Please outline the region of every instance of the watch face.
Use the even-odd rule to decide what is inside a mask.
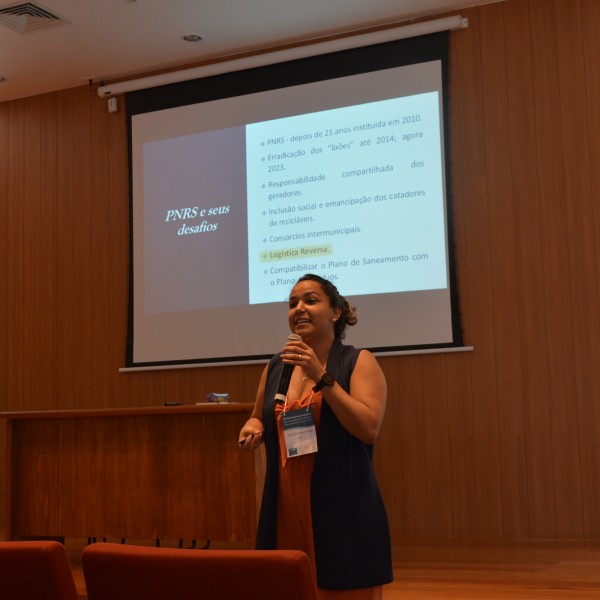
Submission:
[[[326,371],[322,378],[325,386],[332,386],[335,382],[335,380],[332,374]]]
[[[331,373],[325,372],[321,379],[319,381],[313,388],[314,392],[320,391],[323,387],[328,386],[333,386],[335,383],[335,379]]]

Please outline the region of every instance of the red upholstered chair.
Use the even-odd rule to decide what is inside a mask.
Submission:
[[[196,550],[99,543],[86,546],[82,554],[82,564],[89,600],[129,600],[136,598],[152,600],[317,600],[309,558],[305,553],[299,551],[215,550]]]
[[[0,543],[0,597],[4,600],[77,600],[78,596],[68,556],[64,546],[54,541],[10,541]]]

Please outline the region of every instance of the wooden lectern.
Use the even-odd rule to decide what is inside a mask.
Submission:
[[[7,420],[7,540],[35,537],[74,537],[235,541],[253,543],[263,478],[263,452],[241,452],[237,443],[240,428],[249,416],[253,405],[249,403],[208,404],[144,408],[0,413],[0,417]]]

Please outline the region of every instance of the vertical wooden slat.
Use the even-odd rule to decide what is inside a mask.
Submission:
[[[447,358],[446,374],[448,389],[449,417],[449,432],[451,444],[451,465],[453,496],[453,535],[471,539],[478,538],[479,517],[477,505],[476,454],[475,431],[473,425],[473,398],[471,386],[471,363],[469,355],[461,354]],[[451,36],[449,52],[449,87],[450,93],[449,108],[449,149],[451,192],[451,224],[453,228],[451,240],[454,253],[459,310],[463,308],[468,297],[467,242],[468,238],[465,220],[468,202],[463,191],[463,182],[460,174],[462,133],[460,125],[460,66],[459,53],[460,45],[456,36]],[[462,326],[466,344],[471,344],[470,312],[462,310]]]
[[[40,398],[44,392],[38,374],[41,370],[43,358],[39,351],[39,322],[43,304],[40,286],[27,284],[28,281],[40,281],[42,264],[42,250],[40,246],[40,235],[42,226],[40,204],[40,189],[41,185],[40,172],[41,155],[40,148],[40,99],[34,97],[23,100],[23,108],[27,116],[24,129],[24,138],[26,146],[23,150],[25,156],[23,186],[23,222],[22,237],[23,259],[23,286],[18,295],[22,304],[23,315],[22,354],[23,360],[21,368],[29,392],[35,397]]]
[[[254,502],[248,501],[249,475],[253,473],[255,456],[251,453],[238,451],[237,446],[238,433],[249,414],[232,413],[226,416],[206,413],[203,418],[205,449],[202,459],[205,481],[214,482],[205,492],[207,503],[204,513],[208,524],[208,530],[214,531],[214,539],[235,540],[235,532],[244,532],[244,542],[255,539],[256,524],[258,520],[257,508]],[[231,502],[232,498],[246,498],[243,502]],[[227,473],[227,477],[221,477],[222,473]]]
[[[532,37],[536,43],[532,45],[534,98],[537,127],[538,184],[540,192],[540,235],[543,246],[543,264],[544,292],[547,302],[545,343],[547,347],[549,366],[548,375],[550,392],[547,401],[550,416],[553,468],[557,536],[564,530],[560,519],[569,514],[570,528],[574,527],[570,510],[580,504],[579,450],[577,444],[569,443],[569,435],[576,427],[576,413],[568,408],[573,400],[568,382],[574,375],[572,326],[572,313],[570,309],[570,278],[568,240],[566,227],[566,206],[563,201],[548,203],[545,199],[558,192],[564,196],[564,178],[561,166],[564,156],[560,111],[560,93],[558,85],[557,58],[563,51],[557,47],[555,16],[552,3],[531,2]]]
[[[9,160],[10,105],[0,102],[0,274],[7,285],[0,287],[0,335],[1,339],[0,346],[0,391],[0,410],[7,406],[8,383],[8,373],[7,369],[9,345],[8,329],[9,317],[8,309],[9,305],[8,296],[9,292],[8,279],[9,249],[9,196],[8,192],[10,167]]]
[[[426,471],[427,493],[426,504],[428,515],[428,537],[439,539],[452,539],[452,516],[453,503],[450,467],[450,449],[448,428],[449,416],[448,400],[445,388],[445,363],[443,355],[433,355],[423,360],[427,375],[423,380],[423,409],[425,425],[425,434],[423,439],[426,456]]]
[[[427,449],[425,445],[426,425],[423,407],[423,380],[422,361],[420,357],[408,356],[398,360],[398,380],[400,387],[396,390],[388,389],[388,397],[396,398],[397,409],[386,416],[387,430],[392,435],[399,435],[401,440],[400,483],[404,509],[403,528],[407,539],[427,538],[429,529],[427,502],[428,494],[436,492],[428,489],[427,472]],[[386,457],[388,469],[379,473],[385,490],[386,471],[391,468],[399,469],[391,466],[391,457]],[[393,505],[387,507],[391,511],[395,510]]]
[[[374,455],[374,463],[384,501],[388,507],[388,516],[392,539],[400,539],[405,537],[405,525],[404,504],[405,492],[402,479],[405,458],[402,451],[403,443],[400,429],[397,424],[401,422],[401,403],[408,401],[402,395],[397,393],[400,388],[397,361],[394,357],[380,357],[378,361],[386,379],[388,390],[386,409],[379,440],[376,445]],[[382,482],[379,473],[386,473],[386,478]]]
[[[72,406],[76,406],[80,402],[90,405],[92,389],[90,385],[92,366],[92,348],[94,341],[91,328],[92,316],[91,282],[93,273],[92,232],[94,225],[92,219],[91,198],[92,144],[95,142],[91,136],[91,125],[90,94],[87,88],[81,87],[70,91],[73,98],[73,131],[72,135],[73,151],[73,177],[72,181],[73,191],[72,208],[73,214],[72,229],[69,233],[74,248],[73,259],[73,279],[71,286],[77,299],[74,305],[75,315],[74,321],[80,325],[73,332],[73,339],[70,346],[78,355],[76,371],[73,375],[73,382],[80,390],[78,398],[73,400]],[[86,124],[80,128],[77,123]]]
[[[452,529],[452,540],[458,536],[462,539],[477,539],[479,535],[479,513],[477,497],[476,458],[477,447],[473,415],[473,399],[469,384],[471,376],[471,367],[467,355],[461,354],[449,354],[445,359],[445,370],[448,406],[449,464],[451,481],[450,490],[452,501],[451,511]]]
[[[8,355],[10,343],[8,332],[8,324],[9,320],[8,307],[8,232],[9,225],[8,218],[9,205],[8,198],[9,155],[8,148],[9,122],[9,108],[7,104],[0,103],[0,276],[7,284],[0,287],[0,410],[4,410],[8,405]],[[2,473],[8,459],[7,454],[7,431],[6,426],[3,422],[0,426],[0,526],[6,527],[4,516],[6,512],[2,510],[2,501],[6,499],[6,485]]]
[[[473,11],[468,36],[456,36],[456,57],[461,66],[456,83],[455,100],[459,104],[456,126],[460,128],[461,144],[460,150],[461,162],[454,175],[461,178],[461,190],[465,198],[464,211],[465,229],[468,233],[465,240],[467,280],[469,287],[463,298],[463,311],[471,314],[469,338],[476,349],[470,358],[472,363],[471,389],[473,400],[473,423],[478,439],[486,440],[485,444],[479,443],[475,455],[475,478],[477,489],[479,535],[490,538],[499,536],[502,532],[499,440],[498,436],[493,309],[495,305],[492,286],[493,275],[489,239],[500,233],[498,229],[491,227],[489,219],[489,202],[487,194],[487,166],[485,152],[488,134],[485,128],[482,84],[481,41],[478,11]]]
[[[590,381],[587,372],[600,358],[598,345],[589,337],[600,334],[600,322],[585,304],[598,305],[598,292],[595,277],[588,265],[582,268],[581,257],[593,254],[594,244],[592,223],[585,215],[591,215],[589,168],[589,144],[587,139],[585,85],[583,79],[582,28],[580,7],[577,1],[565,12],[565,4],[556,3],[555,16],[558,53],[557,59],[560,100],[562,155],[564,190],[563,201],[565,220],[566,245],[562,250],[570,276],[567,302],[571,303],[573,310],[561,312],[568,317],[568,337],[559,344],[561,355],[566,357],[563,364],[554,364],[551,372],[555,374],[552,383],[560,392],[554,405],[553,431],[556,462],[556,495],[558,536],[565,538],[574,535],[583,536],[584,524],[581,512],[582,494],[582,481],[581,477],[582,449],[579,444],[579,428],[578,415],[589,401]],[[574,300],[573,289],[580,295],[580,301]],[[573,389],[572,380],[583,383]],[[582,340],[575,345],[574,339]]]
[[[104,495],[111,495],[114,489],[105,486],[105,475],[106,463],[103,459],[106,431],[99,419],[87,418],[89,419],[67,419],[55,422],[55,426],[60,429],[60,476],[61,508],[60,521],[56,526],[63,536],[95,537],[101,535],[105,532]]]
[[[9,345],[6,365],[8,373],[23,373],[23,319],[22,292],[24,283],[23,262],[24,264],[23,247],[24,208],[22,202],[26,167],[25,126],[25,118],[20,106],[12,105],[9,112],[8,161],[9,170],[7,190],[8,208],[7,255],[7,313],[10,317],[7,324],[7,339],[12,341]],[[7,398],[18,406],[23,406],[23,380],[8,376]]]
[[[507,40],[507,60],[508,78],[512,85],[508,89],[510,117],[510,146],[512,170],[511,191],[515,217],[514,223],[518,256],[517,279],[519,318],[518,322],[520,343],[524,424],[524,456],[527,467],[527,507],[529,523],[529,536],[555,536],[555,507],[546,500],[554,495],[552,462],[546,458],[551,450],[551,430],[548,403],[548,368],[546,336],[546,309],[544,301],[543,253],[540,235],[540,222],[539,191],[535,174],[537,170],[536,153],[536,124],[533,98],[531,45],[530,32],[529,2],[510,2],[505,7],[505,16],[512,33]]]
[[[482,89],[487,179],[486,193],[489,199],[490,249],[493,268],[492,280],[494,321],[495,371],[499,444],[501,470],[500,475],[501,489],[512,489],[513,493],[501,496],[503,535],[512,538],[527,537],[527,523],[526,467],[523,455],[524,423],[521,381],[520,333],[517,324],[519,320],[518,291],[518,252],[515,233],[511,183],[512,166],[510,148],[510,136],[511,116],[509,104],[509,92],[511,85],[506,66],[506,43],[519,33],[505,27],[504,4],[498,3],[480,12],[480,26],[482,45]],[[515,444],[520,452],[516,454],[519,460],[515,460]]]
[[[586,109],[587,139],[591,169],[590,220],[594,230],[594,245],[593,256],[580,258],[590,269],[590,276],[594,270],[596,285],[600,280],[600,168],[600,113],[597,109],[597,101],[600,96],[600,37],[598,33],[600,21],[600,4],[592,0],[581,0],[583,40],[585,93]],[[597,458],[599,452],[598,431],[600,427],[600,406],[596,400],[600,395],[598,378],[586,373],[585,399],[581,403],[585,409],[578,413],[579,423],[579,436],[582,460],[584,529],[586,537],[598,537],[599,532],[597,507],[600,501],[598,497],[599,490],[597,483],[600,479],[600,462]],[[589,313],[592,318],[596,318],[597,310],[592,306],[588,306]]]
[[[590,131],[588,124],[589,111],[596,114],[597,108],[589,107],[583,36],[584,16],[580,2],[573,2],[568,6],[561,2],[555,2],[555,11],[557,44],[560,49],[557,58],[557,71],[559,87],[561,91],[559,107],[563,155],[562,166],[564,181],[565,230],[567,238],[567,253],[571,285],[569,299],[572,307],[571,332],[577,342],[572,347],[571,365],[573,373],[569,373],[569,382],[564,382],[566,399],[562,419],[568,423],[568,435],[561,435],[562,449],[561,458],[565,476],[561,486],[560,508],[562,513],[572,514],[574,507],[567,502],[569,490],[575,489],[578,493],[570,496],[580,507],[582,499],[579,469],[569,468],[576,461],[586,469],[596,459],[588,454],[589,448],[579,446],[579,437],[584,430],[597,432],[600,425],[599,412],[593,400],[600,393],[597,378],[592,374],[600,363],[600,316],[597,309],[600,303],[597,274],[598,266],[596,231],[592,190],[592,171],[597,171],[598,165],[591,162],[590,138],[597,138],[597,133]],[[591,511],[586,524],[590,535],[600,534],[600,517]],[[586,482],[587,501],[596,506],[600,499],[600,490]],[[572,523],[564,521],[560,526],[563,537],[573,531]],[[582,420],[576,417],[583,413],[589,415]],[[582,521],[579,525],[582,534],[584,525]]]
[[[57,391],[61,396],[61,407],[68,408],[74,407],[75,392],[73,383],[77,378],[80,357],[75,353],[75,337],[79,324],[75,320],[79,298],[74,266],[76,249],[74,245],[73,230],[75,218],[74,207],[76,192],[74,188],[75,164],[73,136],[75,124],[73,118],[74,107],[72,93],[68,90],[60,91],[57,108],[56,169],[54,176],[56,180],[57,198],[54,206],[57,232],[56,245],[56,254],[57,268],[55,273],[58,301],[54,313],[54,331],[60,331],[60,335],[52,336],[56,361],[57,379]]]
[[[92,163],[90,171],[90,216],[91,220],[90,235],[90,276],[91,311],[90,320],[90,362],[91,366],[90,381],[94,405],[98,407],[110,407],[110,388],[104,383],[111,380],[111,364],[110,339],[107,330],[110,320],[111,305],[106,300],[111,283],[110,248],[111,233],[109,217],[109,206],[110,202],[108,168],[110,153],[108,124],[109,114],[105,103],[96,101],[88,94],[87,98],[90,105],[90,145],[88,156]]]
[[[125,365],[126,342],[127,322],[127,301],[129,297],[129,280],[128,267],[130,258],[129,249],[130,238],[129,225],[129,192],[127,132],[126,127],[124,98],[120,98],[120,111],[110,115],[107,121],[107,132],[106,145],[102,148],[108,155],[106,178],[108,195],[105,199],[108,216],[108,233],[107,237],[110,280],[104,296],[110,308],[109,321],[105,327],[105,333],[108,337],[110,364],[109,393],[111,405],[117,398],[120,405],[126,406],[135,400],[134,382],[138,377],[121,374],[117,370]],[[95,97],[94,101],[106,109],[106,102]]]
[[[18,507],[18,523],[14,524],[17,532],[25,536],[37,536],[42,532],[50,536],[61,536],[60,501],[61,492],[60,481],[60,430],[56,423],[47,422],[23,422],[18,424],[18,428],[13,425],[13,459],[19,464],[18,477],[15,470],[13,481],[14,487],[13,504]],[[23,498],[35,498],[36,502],[30,502],[25,506],[18,500]],[[38,493],[40,489],[44,490],[43,494]]]
[[[150,539],[156,537],[158,521],[169,509],[164,500],[164,496],[156,492],[168,484],[165,479],[165,467],[168,451],[167,440],[160,430],[155,419],[148,417],[127,417],[125,418],[110,418],[105,429],[105,445],[102,450],[106,466],[104,477],[104,488],[115,492],[106,500],[105,529],[103,535],[110,537],[140,537]],[[147,499],[142,503],[135,501],[141,497]]]
[[[38,348],[42,365],[39,375],[42,385],[41,398],[30,398],[29,409],[36,409],[62,406],[57,400],[60,393],[58,358],[56,347],[57,330],[60,326],[57,321],[58,307],[62,304],[61,297],[62,292],[57,279],[57,273],[61,267],[58,252],[58,241],[61,234],[57,225],[57,212],[56,205],[60,200],[60,192],[56,175],[58,139],[58,114],[59,94],[49,94],[40,97],[40,149],[41,153],[40,174],[41,185],[40,194],[40,209],[43,226],[40,232],[40,246],[42,254],[42,269],[38,283],[43,299],[39,323],[39,340],[44,340]]]

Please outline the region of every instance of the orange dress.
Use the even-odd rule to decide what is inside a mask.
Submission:
[[[310,557],[316,582],[316,566],[312,526],[310,486],[315,454],[307,454],[287,459],[283,433],[282,416],[284,409],[288,411],[306,407],[310,404],[315,425],[318,431],[322,399],[322,394],[310,392],[298,401],[288,402],[286,406],[277,403],[275,409],[278,431],[280,451],[279,478],[279,490],[277,514],[277,548],[282,549],[295,549],[303,551]],[[319,600],[382,600],[382,585],[377,587],[349,590],[325,590],[318,588],[317,593]]]

